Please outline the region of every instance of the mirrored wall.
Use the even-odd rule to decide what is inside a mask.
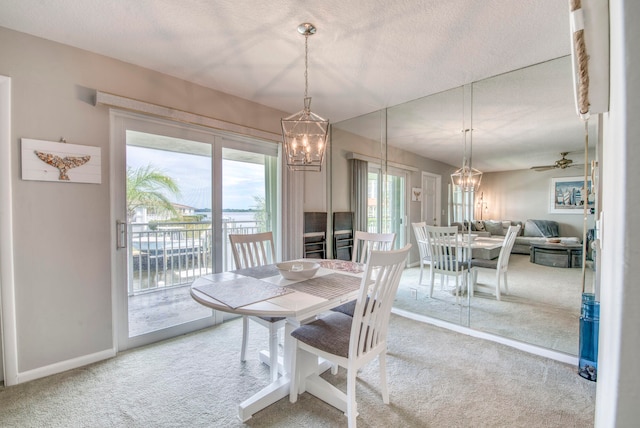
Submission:
[[[576,117],[573,99],[571,57],[563,57],[449,90],[332,125],[330,186],[332,211],[351,211],[351,159],[364,159],[386,171],[405,170],[407,179],[404,191],[407,205],[404,226],[413,248],[395,304],[398,309],[479,330],[572,355],[577,355],[580,307],[583,289],[592,289],[593,273],[590,251],[586,256],[587,269],[551,267],[532,262],[527,251],[514,252],[509,259],[508,282],[509,292],[498,301],[491,289],[496,280],[496,271],[480,270],[478,276],[479,289],[473,296],[457,296],[436,286],[430,298],[429,267],[425,266],[420,284],[419,255],[411,223],[424,221],[428,224],[447,225],[451,223],[452,193],[450,175],[466,160],[474,167],[484,172],[481,185],[471,199],[473,205],[465,216],[475,221],[484,220],[519,222],[524,227],[527,220],[548,220],[558,222],[560,236],[583,239],[583,227],[593,230],[595,215],[584,216],[582,210],[559,213],[553,210],[553,182],[584,177],[584,166],[596,158],[597,120],[590,121],[587,142],[584,123]],[[573,162],[569,168],[553,168],[563,151]]]

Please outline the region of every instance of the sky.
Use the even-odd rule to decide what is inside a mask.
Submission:
[[[180,188],[181,198],[170,197],[171,201],[196,208],[211,208],[211,157],[163,151],[133,146],[127,146],[127,166],[136,168],[150,164],[175,180]],[[264,196],[264,167],[261,165],[223,160],[223,209],[249,209],[256,205],[254,196]]]

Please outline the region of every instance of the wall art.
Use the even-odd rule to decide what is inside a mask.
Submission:
[[[86,183],[101,184],[101,148],[92,146],[69,144],[65,142],[56,142],[22,138],[21,143],[22,171],[22,180],[52,181],[68,183]]]

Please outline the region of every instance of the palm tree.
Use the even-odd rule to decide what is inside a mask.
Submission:
[[[265,198],[261,196],[253,196],[255,203],[256,201],[256,206],[252,207],[255,210],[254,215],[254,220],[261,232],[267,230],[267,221],[266,202]]]
[[[164,212],[177,217],[178,213],[166,194],[178,197],[180,193],[179,187],[173,179],[162,171],[151,165],[135,168],[127,167],[126,193],[127,205],[127,215],[130,221],[133,219],[137,208],[143,207],[154,210],[157,214]]]

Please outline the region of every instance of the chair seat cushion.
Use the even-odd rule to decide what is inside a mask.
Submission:
[[[475,259],[475,258],[471,260],[471,267],[477,267],[493,269],[497,269],[497,267],[498,259],[489,260],[481,259]]]
[[[345,314],[351,317],[353,317],[354,316],[357,300],[353,300],[351,301],[343,304],[331,309],[331,311],[338,312]],[[369,303],[369,298],[367,295],[365,308],[363,312],[364,313],[365,313]]]
[[[326,316],[304,325],[294,330],[291,335],[298,340],[313,347],[332,354],[347,358],[349,349],[349,343],[353,318],[350,316],[340,312],[332,312]]]
[[[466,270],[469,263],[465,260],[466,261],[459,261],[457,266],[457,270],[459,271]],[[432,262],[431,266],[435,269],[442,269],[448,267],[443,263],[436,263]],[[454,266],[448,266],[453,270]]]
[[[331,311],[342,313],[351,316],[352,318],[355,311],[356,301],[357,300],[353,300],[348,302],[331,309]]]
[[[259,316],[258,318],[271,323],[275,323],[281,321],[286,319],[283,317],[265,317]]]

